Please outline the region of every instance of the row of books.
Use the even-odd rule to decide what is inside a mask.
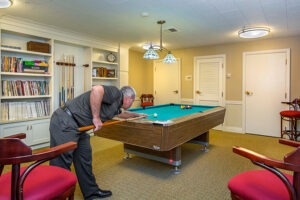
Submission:
[[[109,69],[105,67],[99,67],[97,68],[93,68],[92,76],[95,77],[116,77],[116,70],[114,69]]]
[[[22,69],[23,63],[23,59],[21,58],[5,56],[2,56],[1,59],[1,71],[4,72],[20,72],[21,74],[23,67]]]
[[[1,59],[1,71],[4,72],[15,72],[24,73],[22,72],[29,73],[44,73],[48,72],[48,63],[45,61],[38,60],[30,61],[23,61],[23,59],[21,58],[6,56],[2,56]]]
[[[37,81],[19,80],[2,80],[2,96],[32,96],[45,95],[49,95],[49,82],[47,81]]]
[[[50,100],[41,100],[43,101],[23,102],[1,102],[1,121],[18,120],[23,120],[41,117],[45,117],[50,116]]]

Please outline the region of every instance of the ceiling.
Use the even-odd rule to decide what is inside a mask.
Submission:
[[[177,49],[224,43],[248,41],[237,37],[238,30],[245,26],[266,26],[271,29],[271,33],[267,38],[283,37],[287,36],[300,35],[300,0],[14,0],[14,5],[9,8],[0,10],[0,16],[6,15],[19,17],[62,28],[98,37],[102,40],[121,43],[123,45],[137,49],[141,49],[141,45],[145,42],[155,42],[159,43],[160,32],[160,27],[157,23],[158,19],[167,21],[163,26],[163,46],[169,49]],[[176,32],[169,32],[170,27],[179,30]]]

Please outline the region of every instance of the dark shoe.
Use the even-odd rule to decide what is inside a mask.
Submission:
[[[112,194],[112,192],[108,190],[103,190],[99,189],[99,190],[91,195],[91,197],[87,198],[91,200],[96,200],[101,198],[105,198],[111,196]]]

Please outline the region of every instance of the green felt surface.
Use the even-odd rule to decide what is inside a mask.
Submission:
[[[154,106],[133,108],[128,111],[142,113],[149,115],[146,119],[151,120],[165,121],[181,117],[195,113],[200,112],[214,108],[216,107],[214,106],[213,106],[191,105],[191,109],[181,109],[181,105],[184,105],[182,104],[165,104],[161,105],[158,105]],[[157,117],[152,116],[155,112],[157,115]]]

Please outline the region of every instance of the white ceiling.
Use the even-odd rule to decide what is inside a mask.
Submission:
[[[300,0],[14,0],[14,5],[7,9],[0,9],[0,16],[9,15],[36,21],[41,23],[64,28],[98,37],[103,40],[117,42],[135,48],[139,47],[145,42],[150,41],[159,43],[159,35],[160,27],[156,22],[159,20],[167,20],[163,27],[163,43],[166,48],[171,49],[187,48],[205,45],[244,41],[246,39],[241,39],[237,37],[238,30],[245,26],[268,26],[271,30],[271,34],[267,37],[272,38],[296,35],[300,35]],[[176,28],[179,32],[172,33],[166,30],[170,28]],[[146,12],[150,15],[147,17],[142,17],[142,12]]]

